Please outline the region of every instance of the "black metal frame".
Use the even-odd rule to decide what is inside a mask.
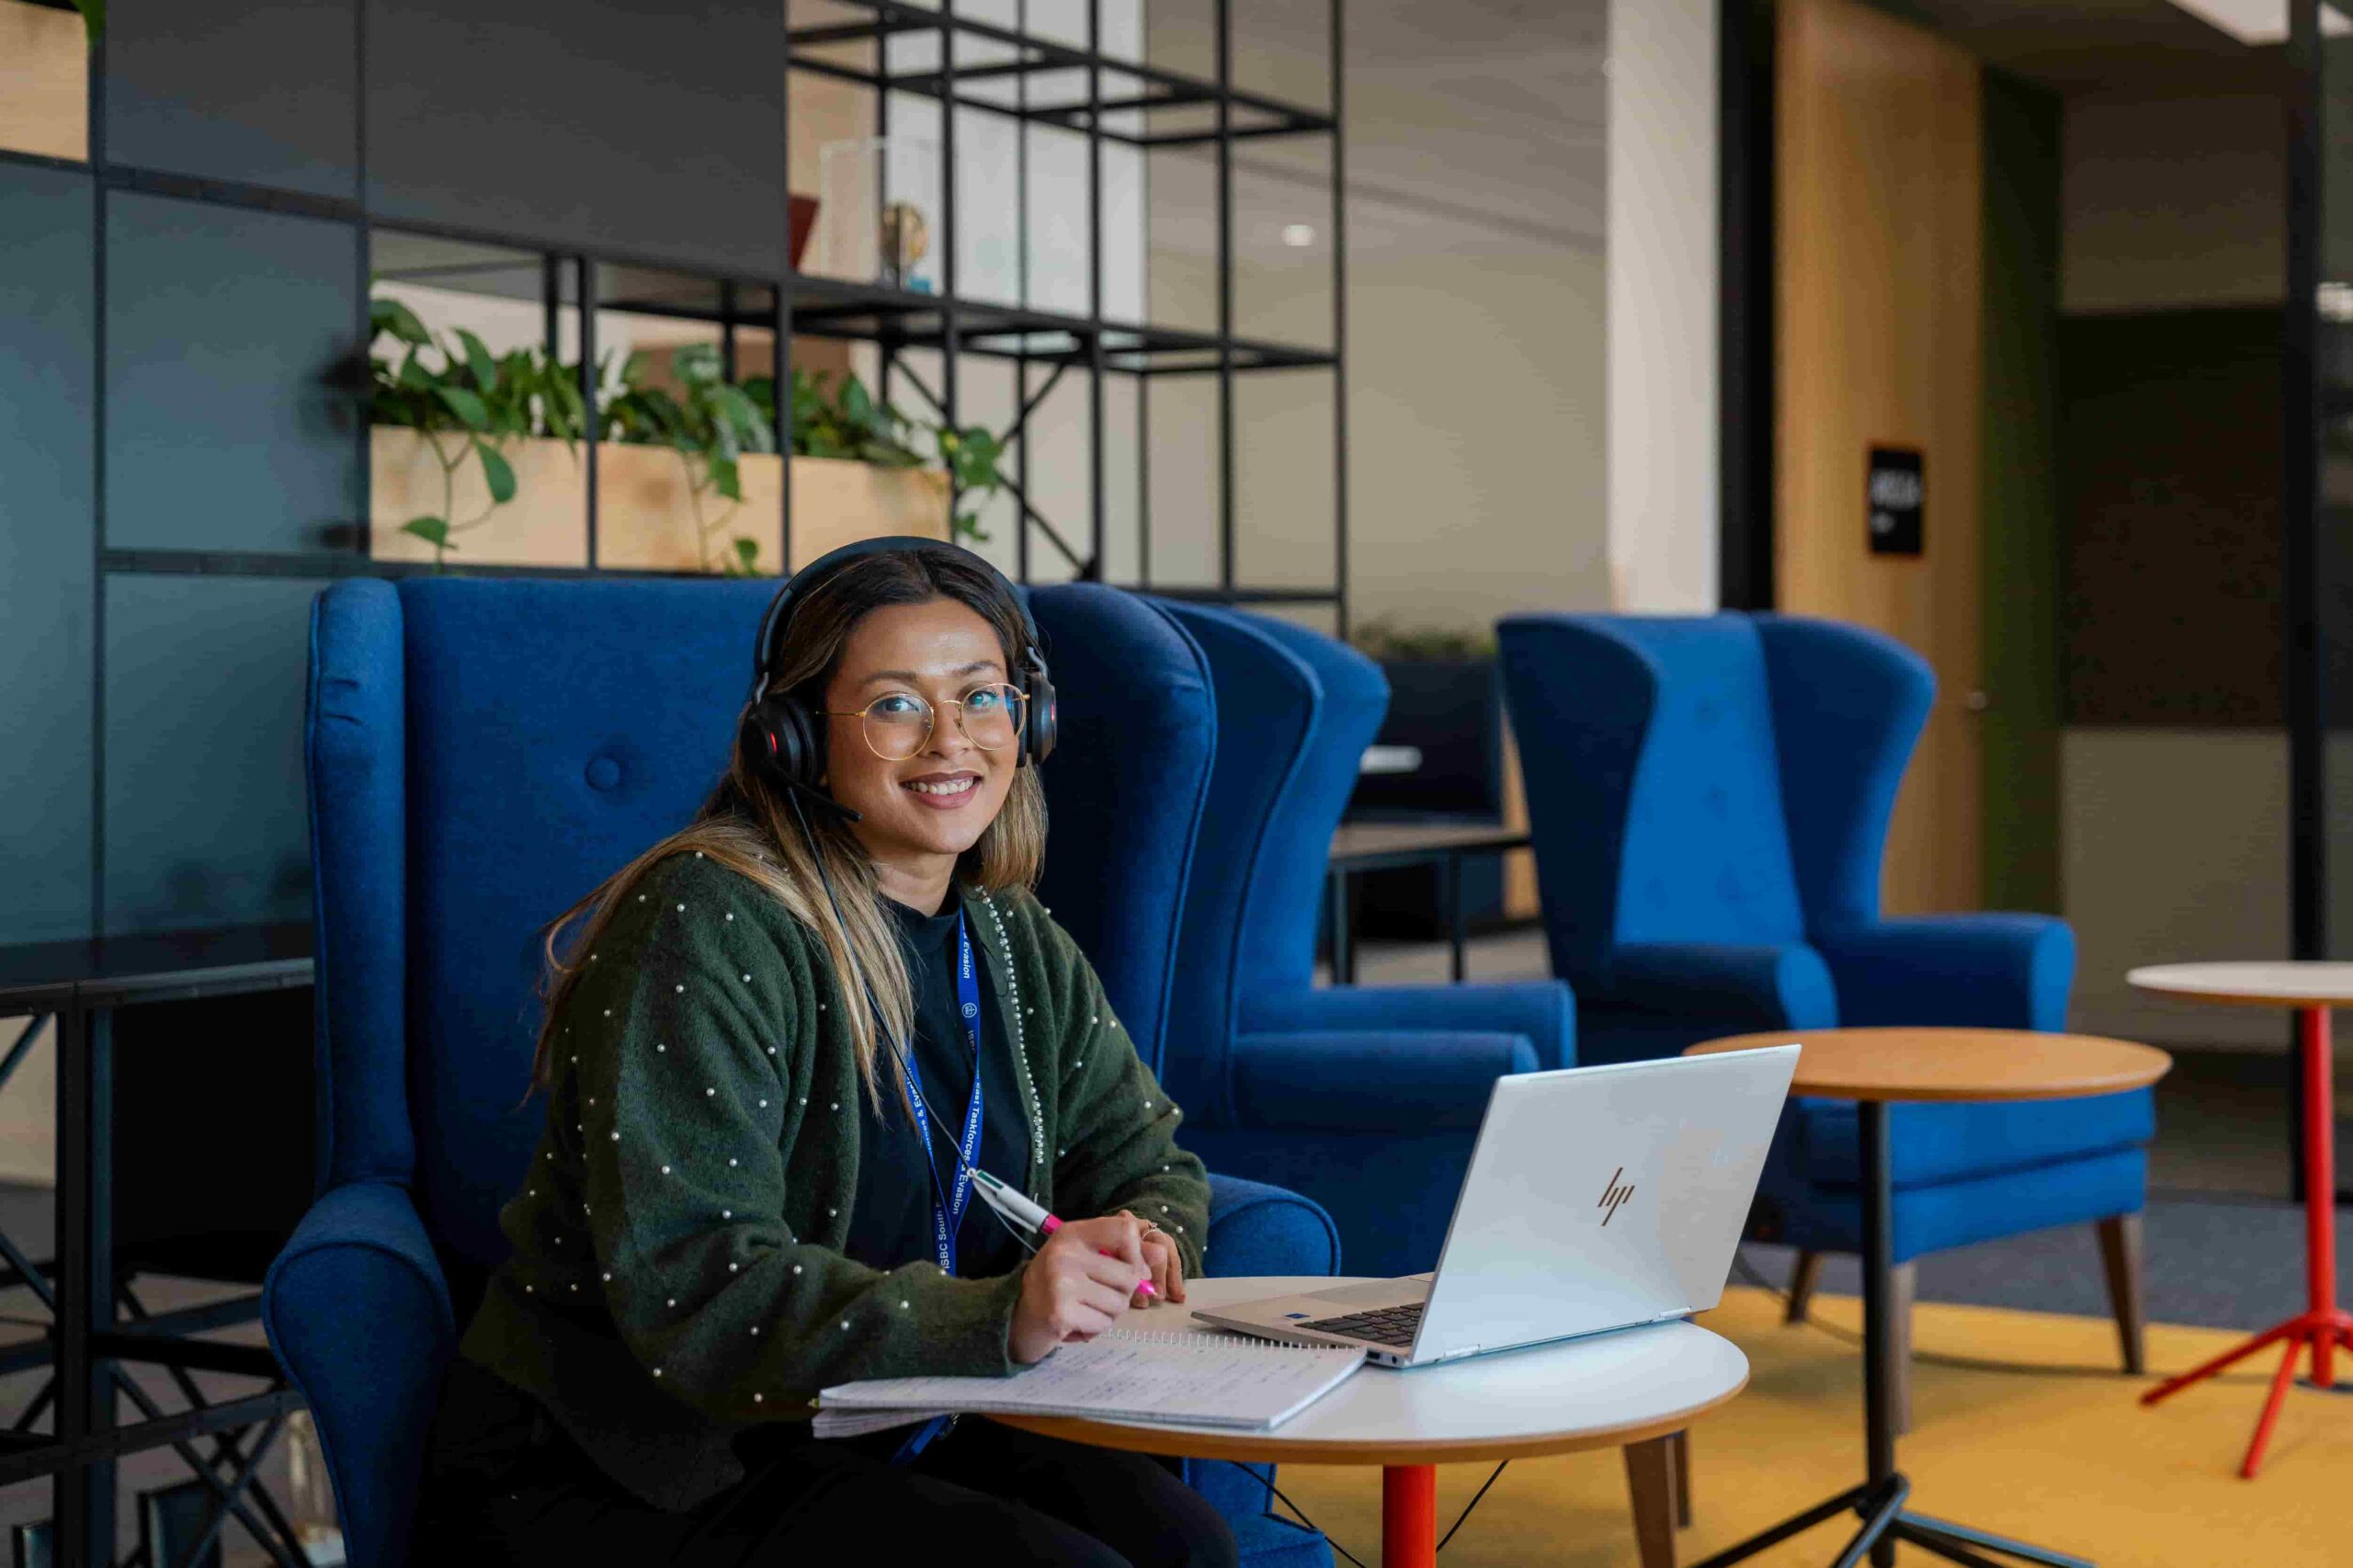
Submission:
[[[1447,919],[1452,982],[1461,984],[1467,979],[1467,923],[1462,884],[1463,861],[1470,856],[1500,855],[1531,846],[1530,831],[1502,826],[1468,836],[1458,828],[1438,828],[1438,833],[1452,835],[1424,845],[1406,846],[1374,851],[1334,852],[1327,860],[1325,900],[1332,981],[1336,984],[1354,984],[1357,979],[1356,955],[1350,914],[1349,878],[1363,872],[1436,864],[1439,868]]]
[[[1770,610],[1775,601],[1774,457],[1774,147],[1773,13],[1768,0],[1719,0],[1719,598],[1725,609]]]
[[[1332,604],[1343,636],[1347,625],[1345,335],[1346,240],[1342,76],[1345,0],[1329,0],[1332,108],[1325,113],[1233,87],[1232,0],[1214,0],[1217,75],[1209,81],[1101,52],[1100,0],[1090,0],[1084,48],[1028,33],[1026,3],[1010,29],[958,14],[954,0],[929,9],[892,0],[846,0],[872,19],[788,30],[789,68],[860,84],[878,93],[877,132],[887,134],[889,92],[916,92],[947,107],[942,116],[942,294],[796,274],[784,283],[796,299],[796,331],[875,344],[882,350],[884,391],[904,376],[945,423],[957,424],[959,360],[965,352],[1014,360],[1017,416],[1001,436],[1014,455],[1010,494],[1017,510],[1016,576],[1029,582],[1034,528],[1083,580],[1103,580],[1107,509],[1105,376],[1115,372],[1135,377],[1139,460],[1138,579],[1130,586],[1222,603]],[[1086,316],[966,299],[956,289],[956,112],[967,108],[1017,121],[1016,196],[1026,223],[1030,124],[1042,124],[1087,135],[1089,300]],[[1248,587],[1236,580],[1234,376],[1258,369],[1325,369],[1333,374],[1336,464],[1334,575],[1331,588]],[[1108,321],[1103,310],[1102,150],[1106,142],[1147,150],[1209,145],[1215,152],[1218,194],[1218,327],[1214,333]],[[1233,323],[1233,144],[1237,141],[1302,134],[1332,138],[1334,343],[1329,351],[1238,336]],[[1219,378],[1218,583],[1175,588],[1153,583],[1148,449],[1149,380],[1165,375],[1210,375]],[[1083,551],[1032,504],[1029,491],[1026,427],[1045,392],[1030,394],[1029,369],[1052,366],[1048,390],[1072,366],[1088,370],[1089,512]],[[890,40],[921,32],[939,36],[938,64],[924,71],[892,71],[886,55]],[[1032,88],[1040,77],[1076,72],[1084,77],[1085,95],[1033,101]],[[958,38],[1012,51],[1012,59],[965,67],[956,60]],[[1213,130],[1152,130],[1153,116],[1209,110]],[[959,91],[960,84],[1012,77],[1017,86],[1012,103]],[[942,386],[933,390],[904,361],[910,349],[940,356]],[[1147,127],[1134,133],[1110,127],[1113,116],[1142,117]],[[1106,97],[1105,77],[1135,85],[1125,97]],[[847,47],[872,51],[863,64],[828,52]],[[1026,244],[1016,270],[1025,300],[1029,286]]]
[[[53,1314],[49,1335],[0,1357],[0,1375],[49,1365],[52,1376],[0,1436],[0,1485],[51,1474],[57,1561],[111,1564],[116,1546],[116,1459],[129,1453],[170,1446],[214,1496],[194,1558],[233,1516],[282,1568],[307,1568],[307,1559],[290,1522],[255,1477],[286,1415],[302,1404],[265,1347],[208,1341],[197,1335],[257,1316],[259,1299],[250,1294],[173,1313],[151,1314],[117,1271],[112,1223],[114,1011],[121,1006],[307,986],[313,977],[306,928],[278,927],[133,943],[108,951],[102,944],[56,944],[0,951],[0,1016],[33,1020],[23,1038],[0,1062],[0,1082],[20,1062],[42,1020],[53,1020],[56,1039],[58,1165],[56,1257],[44,1267],[0,1235],[0,1284],[28,1287]],[[166,1413],[124,1369],[127,1362],[165,1368],[188,1408]],[[265,1391],[216,1403],[208,1401],[189,1375],[197,1369],[260,1380]],[[119,1396],[139,1407],[145,1420],[119,1426],[114,1418]],[[29,1430],[44,1413],[51,1414],[51,1434]]]
[[[1868,1556],[1876,1568],[1893,1564],[1895,1542],[1903,1540],[1967,1568],[2005,1568],[1983,1553],[1992,1551],[2044,1568],[2095,1568],[2089,1561],[1913,1512],[1905,1507],[1911,1483],[1898,1468],[1888,1351],[1893,1330],[1892,1161],[1886,1101],[1857,1101],[1862,1187],[1866,1480],[1699,1563],[1692,1568],[1727,1568],[1851,1509],[1860,1526],[1833,1562],[1833,1568],[1855,1568]]]

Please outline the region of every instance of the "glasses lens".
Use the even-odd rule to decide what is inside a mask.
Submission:
[[[1011,744],[1019,735],[1023,721],[1024,698],[1017,688],[1006,684],[991,684],[975,687],[965,694],[961,710],[964,731],[974,745],[993,751]]]
[[[877,699],[865,710],[863,721],[865,736],[870,748],[884,760],[904,760],[918,754],[929,737],[933,717],[930,706],[918,695],[896,691]]]

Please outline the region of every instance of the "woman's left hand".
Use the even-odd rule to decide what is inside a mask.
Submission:
[[[1131,1307],[1142,1307],[1165,1302],[1180,1304],[1186,1301],[1183,1263],[1173,1239],[1155,1225],[1138,1220],[1144,1227],[1141,1246],[1144,1261],[1152,1272],[1152,1280],[1156,1295],[1149,1299],[1140,1294],[1131,1301]],[[1131,1211],[1121,1210],[1131,1218]]]

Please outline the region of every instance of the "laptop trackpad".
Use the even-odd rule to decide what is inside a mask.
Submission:
[[[1403,1303],[1427,1298],[1428,1277],[1408,1277],[1404,1278],[1384,1279],[1307,1293],[1304,1299],[1343,1306],[1358,1306]]]

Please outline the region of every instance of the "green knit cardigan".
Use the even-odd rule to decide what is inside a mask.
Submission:
[[[732,1438],[759,1423],[807,1421],[816,1390],[852,1380],[923,1374],[1008,1375],[1007,1335],[1021,1277],[952,1278],[927,1257],[882,1273],[844,1256],[860,1153],[860,1082],[847,1024],[851,1007],[814,933],[749,881],[699,855],[680,854],[653,867],[581,960],[587,968],[556,1017],[548,1122],[519,1191],[500,1214],[512,1256],[493,1275],[460,1353],[529,1392],[611,1477],[657,1507],[691,1508],[742,1478]],[[1174,1142],[1180,1113],[1142,1062],[1078,947],[1029,892],[959,892],[999,1003],[984,1049],[1011,1051],[1023,1090],[1030,1162],[1026,1170],[993,1172],[1068,1219],[1131,1210],[1172,1236],[1189,1278],[1201,1273],[1209,1192],[1202,1165]]]

